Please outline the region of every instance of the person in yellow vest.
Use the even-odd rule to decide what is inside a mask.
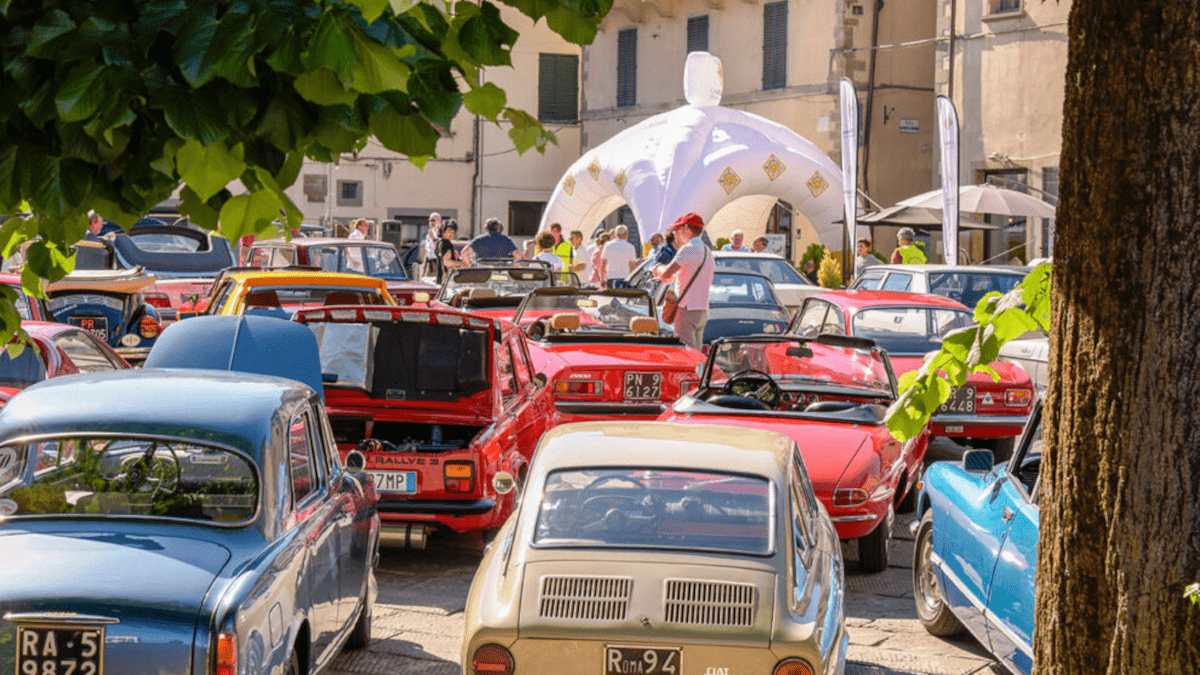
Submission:
[[[904,227],[897,232],[898,246],[893,253],[891,260],[891,264],[925,264],[927,260],[923,250],[914,244],[915,234],[912,228]]]
[[[560,258],[563,264],[559,269],[571,270],[573,267],[574,250],[571,243],[563,238],[561,224],[557,223],[553,223],[550,227],[550,232],[555,236],[555,243],[552,250],[554,254]]]

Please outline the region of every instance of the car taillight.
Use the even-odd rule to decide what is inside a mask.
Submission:
[[[157,292],[143,293],[144,300],[149,304],[158,308],[171,308],[169,297],[166,293]]]
[[[156,337],[160,331],[160,324],[153,316],[143,316],[139,323],[139,333],[143,338],[148,339]]]
[[[443,463],[444,481],[446,492],[467,493],[473,492],[474,463],[466,461],[456,461]]]
[[[471,662],[472,672],[476,675],[511,675],[515,669],[515,663],[510,651],[499,645],[489,644],[481,647],[475,651]]]
[[[235,675],[237,663],[237,641],[236,636],[232,634],[223,633],[218,636],[216,648],[216,652],[215,675]]]
[[[868,499],[868,493],[864,490],[860,488],[852,489],[835,489],[832,502],[834,507],[853,507],[860,506],[866,503]]]
[[[556,380],[554,384],[554,391],[559,394],[578,395],[598,395],[602,394],[603,382],[599,380]]]
[[[1006,389],[1004,398],[1006,406],[1017,407],[1024,407],[1030,405],[1032,401],[1033,392],[1029,389],[1018,388],[1014,389]]]
[[[813,675],[813,670],[806,662],[798,658],[789,658],[780,662],[773,671],[773,675]]]

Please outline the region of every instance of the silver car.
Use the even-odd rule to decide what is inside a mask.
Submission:
[[[843,602],[843,563],[836,531],[814,494],[796,443],[782,434],[745,428],[653,422],[596,422],[561,426],[545,434],[532,463],[521,502],[486,553],[472,585],[466,608],[462,660],[465,675],[566,672],[657,675],[703,675],[707,673],[771,673],[775,675],[831,675],[844,673],[847,646]],[[498,474],[496,482],[507,488],[511,477]]]

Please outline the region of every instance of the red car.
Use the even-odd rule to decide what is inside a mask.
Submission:
[[[920,369],[926,354],[940,349],[943,336],[951,331],[972,326],[974,322],[972,311],[958,302],[938,295],[888,291],[850,290],[823,292],[809,297],[793,321],[790,332],[801,337],[812,337],[818,334],[846,335],[871,339],[887,350],[898,374]],[[984,373],[970,374],[965,385],[957,389],[931,418],[932,435],[969,439],[968,444],[990,448],[998,461],[1010,457],[1015,437],[1021,432],[1033,406],[1034,388],[1027,372],[1012,363],[994,362],[989,365],[999,374],[999,381]]]
[[[324,271],[362,274],[385,279],[389,293],[401,306],[427,302],[439,291],[436,286],[419,281],[410,280],[400,261],[398,252],[392,243],[365,239],[333,238],[295,238],[289,241],[279,240],[254,241],[244,253],[244,265],[254,267],[275,267],[304,266],[318,267]]]
[[[433,301],[441,306],[457,308],[484,316],[512,320],[523,300],[532,290],[558,285],[557,276],[544,266],[528,266],[508,265],[503,267],[497,266],[466,267],[449,270],[438,293]]]
[[[110,347],[87,331],[77,327],[64,324],[36,322],[22,322],[22,327],[34,343],[34,347],[27,346],[16,358],[11,357],[6,350],[0,350],[0,407],[21,390],[45,379],[78,373],[95,372],[130,368],[129,364]]]
[[[535,370],[547,377],[557,413],[556,421],[561,423],[619,418],[654,420],[675,400],[699,381],[697,366],[705,360],[703,354],[683,343],[676,335],[662,330],[653,303],[645,290],[585,290],[566,286],[535,289],[523,302],[514,320],[527,332]]]
[[[386,543],[423,547],[426,537],[438,527],[460,532],[482,529],[486,536],[501,526],[513,509],[516,493],[496,488],[494,477],[505,471],[521,485],[536,445],[549,422],[552,406],[530,363],[524,336],[513,324],[448,309],[362,306],[301,309],[294,319],[312,328],[320,347],[326,406],[341,455],[361,449],[380,496],[378,505]]]
[[[698,388],[680,399],[658,419],[665,421],[747,427],[780,432],[796,440],[816,494],[830,515],[841,540],[858,539],[860,565],[869,572],[883,571],[888,565],[891,523],[895,510],[911,510],[915,505],[915,485],[928,444],[927,431],[903,444],[892,437],[885,426],[885,409],[896,398],[896,380],[886,352],[868,341],[826,335],[814,340],[765,335],[719,339],[710,344],[709,360]]]
[[[11,273],[0,273],[0,283],[6,286],[16,294],[15,304],[17,312],[22,321],[30,321],[53,322],[54,320],[44,300],[26,294],[22,287],[20,274]]]

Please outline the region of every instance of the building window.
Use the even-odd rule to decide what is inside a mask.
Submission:
[[[998,225],[1003,229],[988,231],[984,263],[1006,264],[1015,257],[1026,263],[1029,259],[1027,248],[1028,237],[1026,225],[1028,220],[1023,216],[988,215],[986,219],[990,224]],[[1027,169],[1020,168],[984,171],[984,182],[1027,193],[1031,192],[1025,186],[1029,185]]]
[[[320,174],[304,174],[303,190],[308,203],[325,203],[328,190],[327,176]]]
[[[687,53],[698,51],[708,51],[709,19],[708,14],[703,16],[689,17],[687,23]]]
[[[636,81],[637,69],[637,28],[632,28],[619,31],[618,35],[617,56],[617,103],[619,107],[636,105],[637,93]]]
[[[787,20],[787,1],[764,4],[763,56],[763,90],[786,87]]]
[[[508,210],[509,232],[511,236],[527,236],[531,237],[537,234],[542,215],[546,206],[546,202],[510,201]]]
[[[542,53],[539,62],[539,97],[538,120],[544,123],[570,123],[578,121],[578,57],[574,55]]]
[[[363,185],[361,181],[338,181],[338,197],[337,202],[338,206],[362,206],[363,200]]]
[[[1017,12],[1021,11],[1021,0],[994,0],[994,13],[1000,13]]]

